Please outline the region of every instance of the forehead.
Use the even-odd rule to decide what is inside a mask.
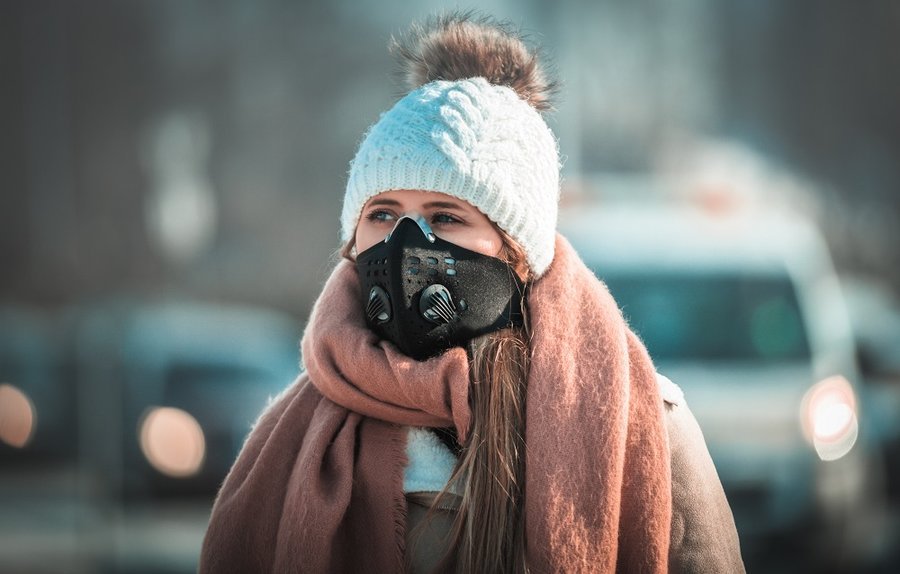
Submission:
[[[379,205],[394,206],[405,208],[435,208],[439,207],[471,210],[476,209],[464,200],[439,192],[419,190],[389,190],[374,196],[367,201],[367,206],[375,206]]]

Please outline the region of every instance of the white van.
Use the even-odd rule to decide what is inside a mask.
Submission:
[[[826,246],[815,227],[801,218],[757,212],[741,213],[654,202],[580,206],[560,212],[560,229],[599,278],[607,284],[631,326],[644,341],[659,371],[680,386],[701,427],[733,510],[745,552],[785,533],[816,533],[809,542],[844,555],[859,549],[866,505],[868,453],[858,387],[852,334],[838,283]]]

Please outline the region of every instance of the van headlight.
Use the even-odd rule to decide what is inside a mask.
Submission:
[[[837,375],[827,378],[814,385],[805,393],[801,405],[801,421],[804,434],[820,458],[825,461],[837,460],[846,455],[853,447],[858,437],[859,428],[856,397],[850,384],[845,377]]]

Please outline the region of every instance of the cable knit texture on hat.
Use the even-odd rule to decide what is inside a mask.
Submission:
[[[369,129],[351,165],[341,218],[343,241],[352,239],[363,207],[368,199],[384,191],[406,189],[441,192],[466,201],[477,208],[522,246],[535,276],[540,276],[553,260],[559,186],[559,157],[556,139],[538,112],[508,87],[489,84],[484,78],[478,77],[455,81],[434,81],[412,91],[389,110]]]

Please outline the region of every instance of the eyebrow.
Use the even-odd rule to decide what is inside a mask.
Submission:
[[[424,203],[424,207],[429,208],[440,208],[461,209],[465,209],[460,205],[458,203],[445,201],[433,201],[425,204]]]
[[[442,201],[438,200],[425,203],[422,207],[429,208],[436,208],[463,209],[465,208],[457,203],[446,201]],[[386,198],[373,198],[369,204],[371,206],[381,205],[388,206],[401,206],[400,202],[394,199]]]

